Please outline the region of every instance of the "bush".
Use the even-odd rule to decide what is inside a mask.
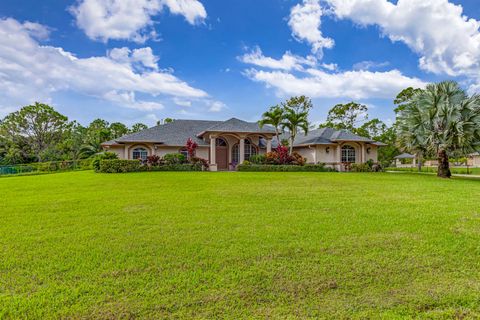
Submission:
[[[253,164],[249,165],[240,165],[237,167],[238,171],[249,172],[332,172],[336,170],[325,167],[324,164],[315,164],[317,165],[307,164],[302,166],[294,165],[260,165]]]
[[[95,155],[92,161],[92,166],[95,171],[99,171],[100,169],[100,162],[103,160],[113,160],[118,159],[118,155],[116,153],[110,152],[105,152],[103,153],[102,153]]]
[[[194,165],[200,166],[202,170],[205,170],[209,168],[209,165],[208,160],[202,158],[196,157],[191,157],[190,159],[190,163]]]
[[[160,161],[160,157],[156,155],[151,155],[153,156],[148,156],[147,159],[147,165],[151,166],[155,166],[159,165]]]
[[[367,161],[367,162],[359,164],[355,163],[352,163],[350,166],[350,171],[355,172],[378,172],[382,171],[382,166],[379,164],[375,164],[371,159]]]
[[[164,155],[163,160],[166,165],[182,164],[186,163],[186,158],[183,154],[177,153],[171,153],[173,154],[168,154]]]
[[[254,155],[250,156],[249,161],[253,164],[265,164],[266,162],[266,157],[267,156],[258,154],[259,155]]]
[[[305,158],[298,153],[297,152],[293,152],[291,156],[292,159],[291,163],[295,165],[299,165],[302,166],[306,164],[306,158]]]
[[[141,171],[142,168],[140,160],[124,160],[117,159],[113,160],[99,160],[99,170],[95,170],[98,172],[107,173],[117,173],[134,172]]]
[[[244,166],[248,166],[251,165],[251,162],[247,160],[244,160],[243,163]]]
[[[203,166],[201,162],[196,163],[198,164],[189,164],[191,163],[183,164],[162,165],[159,166],[153,167],[152,166],[151,171],[201,171],[203,170]]]

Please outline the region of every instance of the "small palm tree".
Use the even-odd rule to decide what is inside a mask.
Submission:
[[[422,150],[436,154],[438,158],[438,169],[437,176],[447,178],[451,176],[449,165],[449,155],[460,150],[464,152],[477,150],[480,139],[480,97],[476,95],[469,98],[456,82],[447,81],[436,84],[431,84],[413,96],[411,104],[401,111],[398,120],[398,131],[399,139],[404,145],[409,146],[413,149]]]
[[[289,138],[290,142],[289,146],[290,150],[290,155],[293,151],[293,146],[294,142],[300,128],[306,136],[307,135],[309,128],[308,114],[308,110],[300,110],[292,108],[286,107],[284,109],[285,111],[284,118],[281,124],[283,129],[288,129],[290,136]]]
[[[273,106],[267,111],[262,115],[262,120],[259,121],[259,125],[261,128],[265,125],[270,125],[274,127],[275,129],[276,136],[278,143],[279,146],[280,144],[280,133],[282,122],[284,118],[284,109],[277,105]]]

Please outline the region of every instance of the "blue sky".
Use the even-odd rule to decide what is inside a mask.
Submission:
[[[312,122],[321,122],[332,105],[354,100],[368,105],[370,116],[387,121],[394,119],[392,100],[397,92],[408,86],[422,86],[429,82],[450,79],[458,80],[471,94],[480,91],[480,7],[477,0],[397,0],[264,0],[221,1],[217,0],[81,0],[77,1],[57,0],[1,0],[0,5],[0,86],[0,117],[30,102],[40,101],[49,103],[68,116],[85,124],[98,117],[130,124],[141,121],[150,125],[163,118],[225,119],[234,116],[247,120],[258,120],[263,111],[293,95],[304,94],[313,98]]]

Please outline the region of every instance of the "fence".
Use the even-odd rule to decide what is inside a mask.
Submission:
[[[82,170],[86,170],[91,169],[91,159],[84,159],[75,161],[71,160],[63,161],[56,161],[36,163],[12,165],[0,166],[0,175],[9,175],[26,174],[41,173],[58,172],[65,171]]]

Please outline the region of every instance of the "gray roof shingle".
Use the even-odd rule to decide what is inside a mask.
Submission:
[[[222,122],[220,121],[194,120],[176,120],[172,122],[160,125],[135,133],[126,135],[115,140],[118,142],[145,142],[158,143],[175,146],[184,146],[189,137],[199,145],[207,145],[207,143],[197,136],[201,132],[210,127]]]
[[[260,128],[259,124],[254,122],[247,122],[236,118],[232,118],[228,120],[214,125],[206,129],[205,132],[227,132],[250,133],[275,133],[275,131],[272,127],[268,126],[264,126],[263,128]]]
[[[132,142],[136,143],[143,142],[155,143],[173,146],[184,146],[188,138],[192,138],[198,145],[203,146],[209,145],[200,137],[207,132],[227,132],[250,133],[275,133],[274,127],[268,126],[260,128],[258,123],[247,122],[234,118],[224,121],[192,120],[176,120],[170,123],[156,126],[139,132],[126,135],[111,141],[104,142],[103,145],[111,145],[119,143],[123,143]],[[321,128],[309,132],[306,136],[299,133],[293,146],[325,144],[333,144],[339,141],[355,141],[372,143],[380,146],[384,144],[372,140],[368,138],[362,137],[345,130],[337,130],[330,128]],[[288,138],[288,134],[282,134],[281,138]],[[276,147],[276,139],[274,139],[273,146]]]

